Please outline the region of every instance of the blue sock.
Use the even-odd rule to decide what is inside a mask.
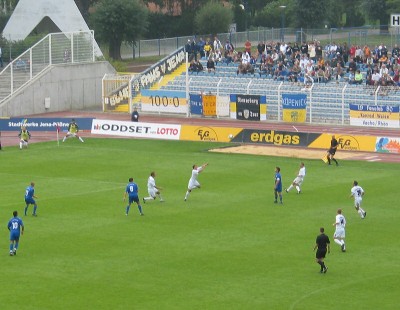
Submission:
[[[27,215],[28,205],[26,205],[24,212],[25,215]]]
[[[33,214],[34,216],[36,214],[37,206],[38,205],[34,205]]]
[[[13,251],[13,244],[11,242],[9,247],[10,251]]]
[[[142,209],[141,205],[138,205],[138,208],[141,215],[142,213]]]
[[[16,242],[14,247],[17,251],[19,243],[17,242]]]
[[[130,209],[130,208],[129,204],[126,208],[126,214],[128,214]]]

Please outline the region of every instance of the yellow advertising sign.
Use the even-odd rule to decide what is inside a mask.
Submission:
[[[225,142],[229,142],[235,138],[243,129],[242,128],[222,127],[212,127],[200,126],[182,125],[181,128],[180,140],[199,141],[204,141]]]
[[[203,115],[206,116],[215,116],[217,115],[216,110],[216,95],[204,95],[202,96],[203,106]]]
[[[373,152],[375,151],[376,137],[370,136],[355,136],[343,134],[335,134],[335,137],[339,143],[338,150],[353,151],[364,151]],[[323,133],[315,140],[309,144],[308,148],[317,148],[322,149],[320,148],[330,149],[330,143],[332,138],[332,134],[327,134]]]
[[[299,122],[297,123],[305,122],[306,120],[306,109],[283,109],[283,121],[288,122]]]

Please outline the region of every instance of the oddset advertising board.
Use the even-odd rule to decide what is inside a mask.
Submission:
[[[131,122],[110,120],[106,120],[94,119],[92,125],[91,132],[92,134],[107,135],[119,136],[137,138],[149,138],[171,140],[179,140],[180,136],[181,129],[181,125],[167,124],[150,123],[138,122]]]

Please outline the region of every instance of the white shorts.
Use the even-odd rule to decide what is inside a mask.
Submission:
[[[156,190],[158,189],[153,188],[155,189],[148,189],[148,192],[149,196],[153,197],[154,198],[155,198],[158,191]]]
[[[301,185],[302,184],[304,179],[301,177],[296,177],[293,182],[294,183],[299,184],[297,185]]]
[[[342,227],[337,227],[334,234],[334,238],[341,238],[341,239],[345,238],[345,229]]]
[[[193,180],[189,180],[188,187],[189,191],[190,190],[200,187],[200,183],[196,180],[192,181]]]

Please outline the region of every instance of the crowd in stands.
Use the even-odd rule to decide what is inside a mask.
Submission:
[[[250,40],[246,42],[242,50],[236,50],[228,39],[223,45],[215,36],[213,40],[200,38],[198,42],[189,39],[185,47],[191,61],[189,71],[194,72],[206,71],[211,73],[216,71],[216,64],[222,62],[228,65],[232,63],[237,64],[237,75],[249,74],[269,77],[279,81],[289,81],[295,83],[303,82],[306,86],[317,82],[324,83],[331,81],[344,81],[350,84],[361,84],[377,86],[400,85],[399,71],[400,67],[400,49],[396,43],[390,53],[383,43],[372,48],[367,45],[363,46],[332,43],[326,46],[322,46],[319,41],[298,43],[274,42],[259,42],[256,47],[252,48]],[[200,60],[208,60],[205,71]]]

